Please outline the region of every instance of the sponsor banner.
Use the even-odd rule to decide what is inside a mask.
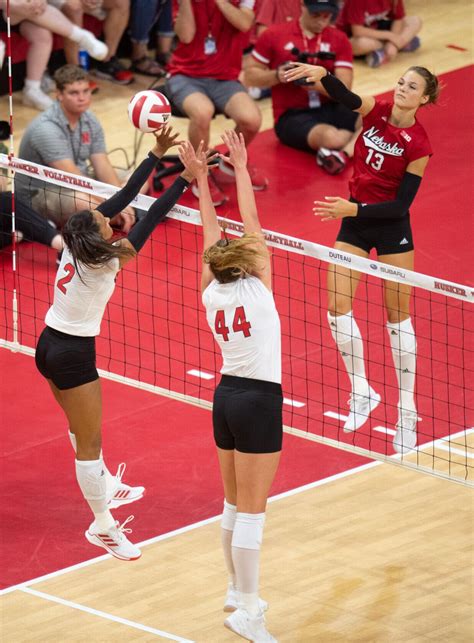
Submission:
[[[272,231],[264,230],[268,245],[299,254],[310,256],[318,260],[339,265],[387,280],[402,283],[466,301],[474,302],[474,288],[388,265],[371,259],[367,259],[325,246]],[[17,172],[58,185],[66,185],[82,192],[91,193],[108,198],[117,192],[119,188],[85,177],[81,177],[49,168],[13,157],[10,162],[7,155],[0,153],[0,167],[10,168]],[[182,205],[175,205],[168,216],[173,219],[201,226],[199,211]],[[218,217],[219,221],[227,223],[227,231],[238,236],[243,235],[243,226],[241,222]],[[138,195],[131,205],[147,211],[155,199],[145,195]]]

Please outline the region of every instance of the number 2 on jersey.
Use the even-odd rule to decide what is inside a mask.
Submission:
[[[67,263],[64,268],[66,275],[57,281],[57,286],[62,293],[65,294],[67,293],[66,285],[70,282],[74,275],[75,271],[73,264]]]
[[[242,332],[246,338],[251,336],[250,330],[251,324],[246,319],[245,310],[243,306],[240,306],[235,309],[232,326],[233,333]],[[225,314],[224,310],[217,310],[215,318],[215,333],[222,335],[224,341],[229,341],[229,329],[226,325],[225,318]]]

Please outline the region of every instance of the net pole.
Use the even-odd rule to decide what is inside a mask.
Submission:
[[[13,279],[12,298],[12,322],[13,342],[14,350],[18,350],[18,320],[19,316],[17,290],[18,292],[17,257],[17,242],[16,229],[15,206],[14,171],[11,167],[8,170],[11,181],[11,207],[12,215],[11,219],[12,247],[12,275]],[[14,157],[13,114],[13,100],[12,65],[11,23],[10,16],[10,0],[7,0],[6,7],[7,41],[8,82],[9,114],[9,125],[10,129],[9,138],[9,160]]]

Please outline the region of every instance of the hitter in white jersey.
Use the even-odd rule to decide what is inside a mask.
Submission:
[[[177,136],[169,127],[157,132],[155,146],[148,156],[137,168],[123,188],[93,211],[83,210],[71,216],[62,231],[66,246],[56,277],[53,303],[46,316],[46,326],[39,339],[36,351],[36,364],[42,375],[46,378],[55,397],[68,418],[71,441],[76,451],[76,475],[79,486],[94,515],[94,521],[84,535],[90,543],[102,547],[120,560],[134,560],[141,555],[140,549],[130,542],[125,535],[130,517],[120,526],[114,519],[109,509],[141,499],[145,487],[131,487],[121,482],[125,464],[120,466],[116,477],[110,474],[103,461],[101,447],[101,426],[102,406],[100,381],[96,367],[95,338],[100,332],[100,327],[105,308],[114,290],[117,274],[121,268],[135,257],[157,225],[165,217],[194,177],[189,170],[185,170],[165,193],[152,204],[146,216],[133,227],[126,238],[110,244],[113,232],[109,221],[135,198],[159,160],[176,141]]]
[[[213,426],[225,495],[221,534],[229,580],[224,610],[232,613],[225,621],[225,626],[249,641],[275,642],[274,637],[266,630],[263,612],[269,607],[259,596],[259,556],[263,533],[267,497],[279,463],[282,441],[281,341],[280,321],[271,290],[271,261],[259,221],[251,180],[247,168],[247,154],[243,137],[230,130],[222,137],[229,150],[228,162],[234,166],[239,208],[246,234],[240,239],[223,239],[209,191],[206,158],[201,145],[196,154],[190,144],[180,146],[180,159],[197,177],[204,241],[202,277],[202,296],[209,325],[223,355],[222,379],[215,392],[213,410]]]

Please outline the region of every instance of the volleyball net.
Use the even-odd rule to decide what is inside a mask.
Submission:
[[[468,484],[473,484],[474,382],[474,288],[365,259],[314,243],[266,230],[267,243],[272,247],[273,287],[282,327],[282,357],[285,431],[294,435]],[[207,324],[199,290],[202,246],[202,231],[198,211],[177,205],[153,234],[136,261],[127,265],[118,278],[116,289],[107,308],[97,342],[97,363],[103,377],[190,403],[210,408],[222,360]],[[56,252],[40,244],[21,243],[15,250],[7,245],[0,253],[0,346],[33,354],[36,341],[44,326],[44,316],[52,300],[56,266]],[[352,386],[328,325],[326,284],[329,265],[342,266],[362,273],[353,311],[363,337],[368,381],[383,399],[366,423],[352,434],[342,432]],[[412,286],[411,314],[417,341],[416,391],[418,447],[403,455],[394,453],[393,440],[398,414],[399,389],[386,324],[384,287],[397,288],[398,283]],[[109,197],[117,188],[17,159],[0,155],[0,167],[8,167],[31,182],[30,196],[47,200],[49,191],[76,189],[84,195]],[[154,199],[140,194],[132,205],[146,211]],[[242,235],[242,223],[226,219],[228,234]]]

